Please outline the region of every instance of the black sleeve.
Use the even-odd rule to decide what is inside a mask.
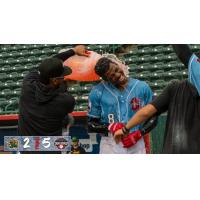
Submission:
[[[105,136],[107,136],[108,132],[108,124],[105,124],[101,123],[99,118],[94,118],[88,117],[88,130],[91,132],[99,133]]]
[[[63,96],[63,109],[66,108],[66,114],[73,112],[75,105],[75,99],[71,94],[67,94],[66,92],[66,94],[62,94]]]
[[[74,55],[75,55],[75,53],[73,49],[70,49],[70,50],[60,53],[52,57],[60,59],[64,62],[66,60],[70,57]]]
[[[183,44],[175,44],[173,45],[172,45],[174,50],[178,57],[185,66],[188,66],[189,62],[190,59],[193,53],[192,52],[189,47],[189,45]]]
[[[151,131],[156,127],[158,120],[158,115],[157,114],[153,116],[149,119],[145,121],[142,127],[141,132],[143,136]]]
[[[173,95],[173,91],[172,91],[175,86],[177,82],[172,82],[174,83],[169,84],[158,97],[153,100],[150,104],[151,104],[156,108],[157,112],[158,115],[167,111],[168,109],[168,105],[169,107],[170,99],[173,97],[170,95]]]

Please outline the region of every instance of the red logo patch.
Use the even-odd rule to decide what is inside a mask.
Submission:
[[[132,109],[134,111],[135,111],[141,108],[142,106],[142,104],[140,98],[135,97],[135,98],[132,99],[130,103],[131,103]]]
[[[200,63],[200,59],[198,57],[197,61]]]

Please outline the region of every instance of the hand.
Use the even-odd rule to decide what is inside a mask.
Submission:
[[[125,148],[129,148],[136,144],[138,140],[140,140],[142,137],[141,131],[137,130],[138,131],[135,131],[126,136],[122,137],[121,142],[123,143],[123,147]]]
[[[118,143],[121,141],[124,135],[123,131],[121,130],[123,129],[119,129],[119,130],[115,132],[114,137],[115,142]]]
[[[90,54],[90,52],[86,50],[86,49],[85,45],[77,45],[77,46],[73,48],[73,49],[75,53],[76,54],[80,56],[84,56],[88,57]]]
[[[118,143],[120,142],[121,138],[121,137],[116,136],[116,133],[120,130],[125,126],[125,124],[118,122],[117,123],[113,123],[109,125],[108,130],[113,134],[115,142]],[[123,136],[123,131],[122,134]]]

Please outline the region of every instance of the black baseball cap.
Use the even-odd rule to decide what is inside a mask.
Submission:
[[[71,74],[72,72],[71,68],[70,68],[66,66],[64,68],[62,61],[60,59],[56,58],[49,58],[44,60],[43,60],[41,64],[39,65],[39,69],[38,69],[40,76],[41,80],[49,80],[51,78],[57,78],[66,76]]]

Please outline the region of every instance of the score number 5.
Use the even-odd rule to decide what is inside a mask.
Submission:
[[[50,137],[46,137],[48,138],[44,138],[42,142],[44,148],[49,148],[51,144],[50,141]]]

